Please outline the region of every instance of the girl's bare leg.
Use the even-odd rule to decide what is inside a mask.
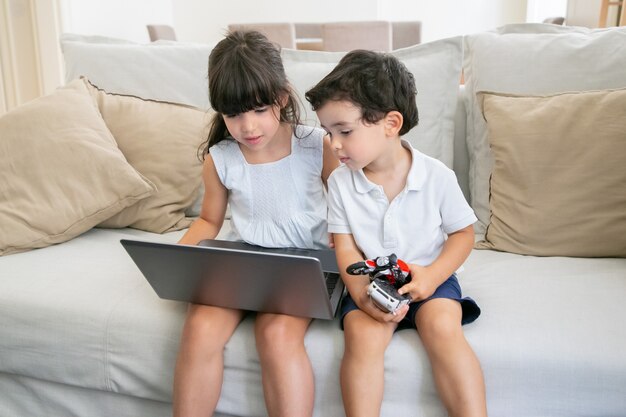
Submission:
[[[341,384],[344,407],[347,417],[358,417],[379,416],[384,392],[384,354],[396,327],[396,323],[380,323],[367,314],[360,310],[353,310],[344,317],[344,327],[345,349],[341,367]]]
[[[313,414],[314,396],[314,377],[312,367],[304,345],[304,336],[312,319],[279,314],[259,313],[256,320],[255,327],[256,342],[261,364],[263,387],[266,406],[269,416],[275,417],[279,416],[292,417],[305,416],[309,417]]]
[[[212,416],[220,396],[224,370],[223,353],[225,345],[244,316],[242,311],[210,306],[191,304],[189,308],[181,339],[174,377],[173,404],[173,413],[175,417]]]
[[[464,336],[461,324],[462,313],[460,304],[456,300],[444,299],[434,299],[425,303],[418,311],[416,315],[416,326],[429,357],[431,363],[436,386],[443,403],[451,417],[487,416],[485,389],[482,371],[478,359]]]

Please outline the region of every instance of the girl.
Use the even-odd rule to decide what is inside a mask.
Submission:
[[[327,246],[325,184],[326,178],[338,164],[332,153],[322,130],[300,125],[297,99],[286,77],[279,49],[262,34],[253,31],[229,33],[210,53],[208,71],[210,102],[216,113],[211,123],[207,142],[203,150],[203,177],[205,192],[200,216],[191,226],[178,243],[195,244],[204,239],[216,237],[223,224],[227,203],[231,209],[231,232],[229,238],[267,247],[288,247],[319,248]],[[223,376],[223,352],[225,345],[244,316],[243,311],[211,306],[191,304],[183,331],[174,380],[174,416],[207,416],[212,414],[219,398]],[[304,346],[304,336],[311,319],[277,314],[257,313],[255,327],[256,346],[259,354],[266,407],[270,416],[311,416],[314,402],[314,379],[311,365]]]

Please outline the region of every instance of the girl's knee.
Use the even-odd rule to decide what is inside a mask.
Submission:
[[[192,306],[188,311],[182,336],[183,340],[195,344],[198,348],[203,349],[214,347],[218,349],[223,349],[233,332],[239,321],[241,316],[237,312],[222,311],[196,306]]]
[[[304,336],[309,323],[305,320],[288,316],[283,317],[279,316],[275,316],[270,319],[266,317],[257,319],[255,331],[257,350],[261,353],[274,353],[278,355],[288,354],[292,351],[299,347],[304,346]]]

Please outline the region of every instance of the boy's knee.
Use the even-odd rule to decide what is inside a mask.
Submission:
[[[422,339],[426,341],[430,340],[439,341],[451,340],[462,335],[461,318],[456,310],[447,311],[439,309],[439,311],[434,314],[424,314],[420,316],[420,312],[418,312],[417,323],[417,329]],[[427,313],[426,309],[423,313]]]
[[[345,352],[349,355],[363,353],[378,355],[383,355],[389,343],[394,330],[393,325],[388,323],[384,324],[376,321],[367,316],[368,319],[363,320],[353,317],[349,320],[347,315],[344,324]]]

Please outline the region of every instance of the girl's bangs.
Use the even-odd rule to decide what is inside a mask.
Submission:
[[[280,90],[274,86],[267,80],[262,80],[258,77],[244,77],[233,74],[220,82],[216,91],[211,91],[210,97],[213,109],[222,114],[229,115],[233,115],[243,113],[261,107],[275,105],[278,101],[278,96],[275,92]]]

